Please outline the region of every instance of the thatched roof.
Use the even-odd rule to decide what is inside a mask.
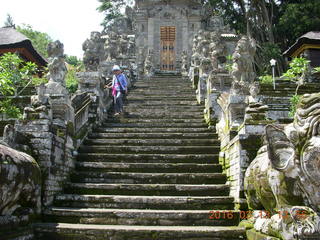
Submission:
[[[285,56],[291,56],[300,54],[300,53],[303,49],[303,45],[318,45],[319,49],[320,47],[320,32],[316,31],[312,31],[305,34],[298,38],[296,42],[287,50],[284,53]]]
[[[41,66],[45,66],[47,65],[47,61],[36,51],[32,45],[31,41],[24,35],[13,28],[6,27],[4,28],[0,28],[0,49],[2,53],[5,52],[19,52],[19,54],[23,55],[27,60],[32,61]],[[20,49],[26,49],[28,53],[24,51],[20,51]]]

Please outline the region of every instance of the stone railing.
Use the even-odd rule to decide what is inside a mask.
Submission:
[[[247,210],[248,204],[245,194],[245,173],[250,165],[257,155],[259,148],[263,146],[266,126],[277,123],[281,127],[285,123],[292,122],[293,118],[288,116],[290,108],[290,99],[295,93],[297,85],[294,83],[276,79],[276,90],[272,85],[260,84],[257,80],[252,65],[252,61],[255,48],[255,44],[254,40],[244,36],[234,46],[233,60],[231,69],[219,54],[223,53],[220,51],[225,43],[222,41],[216,43],[212,41],[209,47],[211,49],[207,55],[204,53],[203,49],[208,49],[207,41],[209,38],[207,33],[200,32],[198,38],[194,38],[194,45],[191,60],[191,65],[188,73],[192,86],[196,91],[196,96],[198,103],[204,105],[204,117],[210,128],[217,131],[221,144],[219,156],[219,161],[227,177],[230,188],[230,196],[234,197],[235,207],[238,209]],[[299,87],[298,94],[319,92],[319,87],[316,78],[310,78],[308,82]],[[208,60],[208,55],[212,57]]]
[[[100,62],[94,62],[95,66],[88,66],[89,60],[86,66],[87,71],[78,74],[79,81],[77,93],[71,98],[65,86],[65,78],[67,71],[63,51],[63,44],[58,41],[49,44],[48,48],[49,62],[48,68],[49,70],[48,78],[49,82],[44,85],[40,85],[37,90],[37,94],[28,98],[30,102],[26,108],[24,105],[23,119],[15,121],[15,126],[7,127],[3,143],[13,148],[23,151],[28,150],[28,154],[34,157],[24,166],[29,169],[23,173],[27,172],[32,168],[28,164],[32,165],[41,175],[42,183],[37,189],[38,196],[32,196],[33,185],[29,187],[30,199],[38,197],[39,201],[37,204],[33,204],[30,208],[36,208],[37,213],[43,212],[50,207],[53,203],[55,196],[63,191],[65,185],[69,182],[70,176],[74,170],[77,151],[80,145],[93,128],[100,125],[107,117],[108,110],[112,107],[112,98],[109,89],[105,89],[105,85],[112,79],[111,73],[111,69],[115,62],[113,61],[102,61],[90,47],[93,53],[85,55],[89,58],[100,59]],[[32,230],[29,220],[27,222],[23,221],[16,222],[18,227],[22,224],[26,225],[27,231],[16,234],[22,239],[32,239]],[[13,175],[9,175],[2,174],[0,177],[1,183],[5,181],[15,181],[15,184],[20,186],[22,179],[9,180]],[[131,67],[127,66],[127,75],[129,72],[129,82],[128,87],[133,86],[134,74]],[[0,187],[0,197],[9,195],[16,196],[15,189],[8,189],[4,192]],[[4,229],[6,224],[1,218],[1,200],[0,202],[0,229]],[[3,168],[7,168],[7,164],[0,161],[0,172]],[[7,151],[4,146],[0,144],[0,159],[1,161],[1,151]],[[14,234],[14,229],[10,229],[4,234]],[[5,239],[1,231],[0,232],[0,239]],[[21,201],[18,198],[14,201]],[[25,219],[29,219],[27,215]]]
[[[74,123],[75,133],[78,133],[81,129],[83,127],[88,123],[89,109],[90,105],[92,102],[92,100],[89,94],[87,93],[82,93],[82,94],[74,96],[72,100],[73,106],[75,110],[75,119]]]

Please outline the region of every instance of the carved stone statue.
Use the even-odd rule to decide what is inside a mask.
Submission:
[[[99,32],[91,32],[91,35],[90,39],[88,39],[83,43],[82,48],[84,52],[83,61],[87,72],[88,71],[97,71],[100,62],[104,56],[103,51],[103,45],[104,43]]]
[[[223,57],[225,57],[225,46],[222,44],[221,39],[221,34],[219,31],[215,31],[211,33],[211,42],[209,48],[210,48],[212,65],[213,71],[217,71],[221,67],[219,59]]]
[[[149,51],[144,64],[144,72],[147,76],[151,76],[153,73],[153,62],[152,60],[153,54],[151,50],[149,50]]]
[[[255,40],[246,36],[243,36],[238,42],[237,46],[233,55],[233,62],[232,71],[231,73],[234,80],[234,81],[251,83],[253,82],[255,78],[254,63],[254,57],[256,50],[256,44]]]
[[[68,93],[65,87],[65,77],[67,73],[67,70],[64,58],[64,48],[63,44],[59,41],[54,41],[56,42],[49,43],[48,46],[49,63],[48,66],[49,71],[48,76],[49,81],[45,86],[45,90],[43,91],[47,94],[68,94]]]
[[[0,185],[0,215],[4,216],[5,215],[28,215],[34,213],[40,213],[41,205],[41,176],[40,169],[36,161],[29,155],[0,144]]]
[[[64,58],[64,48],[63,44],[59,41],[54,41],[56,42],[49,43],[48,46],[47,50],[49,58],[49,62],[48,66],[49,72],[48,76],[49,82],[54,82],[59,83],[64,86],[65,86],[65,75],[67,74],[67,70]]]
[[[112,45],[111,47],[111,42],[110,35],[106,35],[105,38],[104,49],[105,53],[105,57],[106,61],[110,61],[112,60],[111,51]]]
[[[128,36],[129,40],[127,47],[127,52],[130,58],[131,57],[135,56],[135,40],[134,36],[130,35],[132,36]]]
[[[253,223],[256,230],[266,234],[286,239],[304,239],[320,233],[320,220],[318,214],[320,210],[320,173],[319,169],[320,163],[320,138],[319,121],[320,113],[317,109],[320,104],[320,93],[303,95],[294,118],[294,122],[284,127],[271,125],[266,126],[266,145],[260,149],[257,156],[250,165],[245,174],[245,185],[246,195],[250,209],[255,210],[263,210],[272,218],[260,217],[255,218]]]
[[[181,71],[182,75],[186,76],[188,73],[189,65],[187,51],[183,51],[181,55]]]

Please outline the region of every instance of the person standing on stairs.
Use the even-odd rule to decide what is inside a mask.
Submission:
[[[113,74],[114,74],[111,86],[109,86],[107,87],[112,88],[112,95],[114,99],[114,102],[115,116],[120,114],[123,110],[123,95],[126,94],[127,94],[127,80],[125,76],[121,71],[120,67],[118,65],[114,65],[112,69]]]

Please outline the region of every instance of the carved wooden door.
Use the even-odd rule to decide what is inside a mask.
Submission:
[[[161,49],[161,55],[160,53],[161,61],[161,70],[168,71],[176,70],[175,69],[176,58],[175,49],[176,31],[176,27],[166,26],[164,27],[160,27]]]

